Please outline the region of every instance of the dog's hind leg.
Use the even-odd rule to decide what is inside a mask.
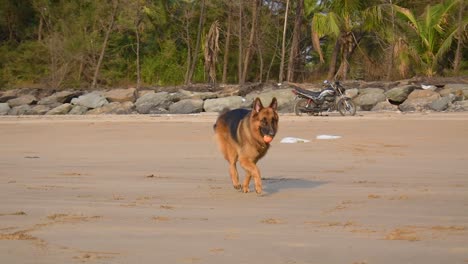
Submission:
[[[238,159],[238,156],[236,151],[229,151],[231,152],[227,153],[226,158],[228,160],[229,164],[229,171],[233,185],[233,186],[235,189],[239,189],[242,187],[241,186],[239,182],[239,178],[236,164]]]

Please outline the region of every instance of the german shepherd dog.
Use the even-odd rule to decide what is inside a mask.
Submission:
[[[253,103],[251,110],[245,109],[240,109],[228,110],[221,113],[214,126],[217,141],[222,153],[229,164],[229,172],[235,189],[240,189],[241,185],[239,181],[238,173],[236,164],[238,160],[241,166],[245,169],[246,175],[241,190],[245,193],[249,192],[249,184],[252,176],[254,179],[255,185],[255,189],[258,194],[262,194],[262,184],[260,172],[256,165],[257,161],[265,155],[270,147],[270,143],[277,132],[278,126],[277,99],[273,98],[268,108],[264,107],[260,99],[256,98]]]

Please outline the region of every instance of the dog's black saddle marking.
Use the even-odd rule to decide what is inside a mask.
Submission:
[[[237,136],[237,130],[241,120],[251,112],[251,110],[243,109],[235,109],[225,113],[225,114],[223,119],[227,126],[229,127],[230,133],[233,139],[237,142],[239,142]]]

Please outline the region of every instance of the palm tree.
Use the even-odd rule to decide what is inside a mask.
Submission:
[[[367,7],[372,6],[373,1],[357,0],[330,0],[326,1],[322,1],[322,11],[314,14],[312,21],[312,35],[316,44],[318,38],[326,36],[334,43],[334,47],[329,64],[329,69],[327,78],[346,79],[350,67],[349,60],[362,37],[364,32],[363,13]],[[319,45],[315,44],[314,47],[320,55],[322,52]],[[339,61],[341,63],[337,71],[336,66]]]
[[[413,12],[408,9],[397,6],[394,6],[395,10],[408,22],[410,35],[409,33],[405,41],[419,53],[421,70],[426,76],[433,76],[437,73],[439,64],[444,58],[447,53],[452,47],[452,41],[456,38],[460,28],[463,29],[468,25],[468,19],[466,18],[459,23],[450,23],[450,16],[457,5],[464,0],[449,0],[442,3],[426,7],[425,11],[420,17],[416,17]],[[458,41],[461,41],[460,36]]]

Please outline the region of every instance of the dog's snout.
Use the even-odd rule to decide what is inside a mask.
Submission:
[[[275,132],[274,129],[273,129],[270,127],[262,127],[261,129],[261,133],[264,135],[271,136],[271,137],[275,136]]]

